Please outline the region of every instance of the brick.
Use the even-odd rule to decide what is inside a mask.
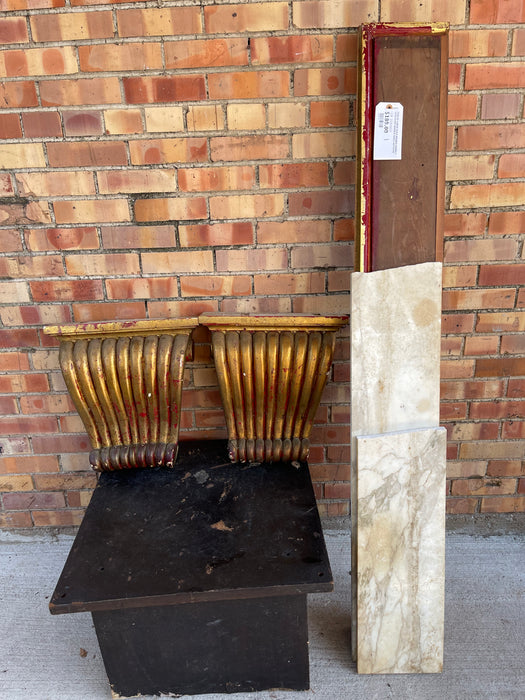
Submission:
[[[130,217],[128,202],[126,199],[120,199],[100,200],[79,200],[55,201],[53,205],[55,216],[56,223],[87,223],[129,221]]]
[[[514,63],[474,64],[467,64],[465,78],[465,90],[482,89],[520,88],[525,87],[525,63]]]
[[[7,197],[14,196],[13,180],[12,179],[11,174],[4,172],[0,172],[0,196]]]
[[[51,42],[109,38],[113,36],[113,23],[111,11],[101,11],[99,12],[83,12],[35,15],[30,17],[30,23],[34,42]]]
[[[1,366],[3,372],[29,370],[28,354],[15,351],[13,352],[4,352],[0,354]],[[4,411],[3,414],[8,413],[8,411]]]
[[[447,498],[446,505],[446,510],[447,514],[472,514],[478,512],[478,503],[479,499],[475,498]]]
[[[315,62],[327,62],[332,61],[332,37],[328,35],[293,35],[289,36],[256,37],[251,40],[251,52],[252,64],[256,65],[267,64],[279,64],[288,63],[293,64]]]
[[[515,28],[513,32],[512,51],[512,56],[525,56],[525,29],[521,28]]]
[[[0,19],[0,41],[3,45],[28,42],[28,38],[27,25],[25,17],[4,17]]]
[[[485,286],[503,286],[520,285],[524,283],[525,277],[525,264],[512,264],[508,265],[480,265],[479,278],[478,284]]]
[[[289,193],[289,212],[291,216],[342,214],[349,214],[353,213],[355,204],[355,196],[353,188],[346,188],[343,190],[321,191],[317,191],[294,193]]]
[[[182,162],[202,162],[207,160],[207,144],[205,139],[201,138],[168,138],[166,139],[136,140],[130,142],[130,150],[131,164],[136,165],[156,164],[160,163],[164,164]]]
[[[441,379],[468,378],[472,378],[474,371],[474,360],[467,359],[465,360],[453,359],[441,360]]]
[[[516,308],[524,308],[525,306],[525,291],[523,287],[518,290],[518,297],[516,303]]]
[[[504,441],[501,440],[493,442],[489,441],[463,443],[460,447],[460,459],[476,459],[480,458],[491,459],[510,459],[517,458],[522,459],[525,452],[525,442],[521,441]]]
[[[15,499],[17,497],[21,497],[21,494],[15,494],[15,498],[7,497],[7,492],[13,492],[32,491],[33,487],[31,476],[27,475],[16,475],[14,476],[0,476],[0,491],[4,492],[4,507],[7,509],[13,509],[11,504]]]
[[[231,167],[195,168],[179,168],[178,174],[179,187],[181,191],[197,192],[200,191],[219,191],[251,189],[255,186],[255,169],[250,166],[233,166]]]
[[[495,354],[498,352],[499,340],[497,336],[483,336],[478,335],[465,338],[465,348],[464,352],[465,356],[471,356]]]
[[[493,309],[500,308],[512,308],[514,303],[515,290],[502,290],[498,289],[490,290],[477,290],[464,290],[444,291],[443,296],[443,309],[448,310],[450,309],[455,310],[484,309],[489,308]]]
[[[97,172],[97,176],[98,186],[100,194],[114,194],[156,192],[173,192],[177,190],[176,173],[175,169],[135,169],[131,170],[106,170]]]
[[[310,28],[341,28],[354,27],[360,24],[378,20],[377,3],[372,0],[362,0],[357,3],[350,0],[308,0],[300,2],[292,2],[294,26],[305,29]]]
[[[73,315],[76,322],[86,323],[111,320],[118,318],[122,320],[127,319],[146,319],[146,310],[144,302],[133,301],[127,302],[120,301],[116,303],[109,302],[92,304],[73,304]]]
[[[17,81],[6,83],[4,82],[0,83],[0,108],[7,108],[11,109],[29,107],[34,107],[38,105],[38,99],[36,91],[36,87],[34,81]]]
[[[252,195],[245,194],[241,195],[221,196],[210,197],[209,203],[210,209],[210,216],[214,219],[240,219],[248,217],[255,218],[281,216],[284,212],[284,198],[282,194],[270,194]]]
[[[86,195],[95,194],[93,175],[89,172],[75,171],[56,171],[54,172],[43,172],[21,173],[16,175],[16,179],[20,194],[30,196],[53,196]]]
[[[288,139],[286,136],[274,135],[260,136],[215,137],[210,139],[211,161],[223,161],[256,160],[263,159],[280,159],[289,157],[289,150]]]
[[[121,99],[119,81],[116,77],[68,79],[49,81],[42,80],[39,85],[41,104],[45,107],[75,105],[94,105],[116,103],[120,103]]]
[[[499,424],[495,422],[472,422],[468,423],[464,422],[453,425],[449,439],[453,441],[484,440],[493,440],[498,438],[499,434]]]
[[[330,222],[325,220],[314,221],[302,220],[295,221],[271,222],[259,222],[257,232],[257,240],[259,244],[286,243],[313,242],[325,242],[330,240]]]
[[[310,158],[342,157],[355,155],[355,132],[339,131],[335,132],[322,132],[299,134],[292,135],[292,149],[293,157],[301,159]]]
[[[20,434],[24,435],[36,433],[52,433],[57,431],[58,425],[56,417],[49,416],[45,417],[15,416],[17,417],[0,417],[0,434],[9,435],[15,435]]]
[[[506,335],[502,336],[501,343],[501,353],[518,354],[525,354],[525,335],[521,334],[516,335]]]
[[[503,380],[490,380],[486,381],[475,380],[463,382],[448,381],[443,383],[441,391],[441,396],[443,400],[454,399],[493,399],[502,396],[504,392],[504,384]]]
[[[139,222],[146,222],[176,220],[199,219],[207,218],[206,200],[202,197],[174,197],[170,198],[136,199],[135,203],[135,219]]]
[[[256,295],[271,295],[282,294],[286,295],[305,294],[322,294],[325,290],[324,273],[299,273],[295,274],[283,273],[281,274],[274,274],[256,275],[254,278],[254,290]]]
[[[333,174],[334,184],[339,186],[354,185],[356,180],[356,167],[355,161],[339,161],[334,164],[333,169]]]
[[[520,182],[518,183],[486,184],[478,185],[457,185],[452,187],[451,202],[451,208],[492,207],[519,206],[525,199],[525,183]]]
[[[160,43],[151,43],[102,44],[78,46],[78,51],[81,71],[86,72],[111,71],[144,71],[154,69],[159,69],[163,67]]]
[[[444,221],[444,235],[448,237],[459,236],[483,236],[487,225],[487,215],[483,213],[446,213]]]
[[[0,143],[0,159],[3,168],[8,169],[33,168],[46,167],[42,144],[36,143]]]
[[[471,120],[476,119],[477,113],[477,108],[478,96],[473,94],[467,95],[449,94],[448,99],[448,121]]]
[[[120,10],[117,13],[118,32],[120,37],[165,36],[172,36],[192,34],[198,34],[202,32],[202,24],[199,6],[193,7],[178,7],[157,9],[156,8]]]
[[[224,313],[237,314],[287,314],[292,312],[291,297],[273,297],[259,298],[261,297],[241,298],[236,298],[228,298],[222,301],[220,305],[220,311]]]
[[[6,307],[0,311],[0,316],[4,325],[5,326],[42,325],[46,324],[67,323],[71,322],[71,316],[69,308],[64,306],[59,307],[56,305],[40,305],[36,306],[31,306],[27,305],[18,307]]]
[[[470,9],[470,20],[471,24],[492,24],[521,22],[525,22],[525,8],[520,0],[508,0],[504,2],[497,0],[471,0]]]
[[[107,134],[139,134],[143,132],[142,116],[140,109],[111,109],[104,112],[104,119]]]
[[[57,414],[74,412],[76,410],[71,398],[65,394],[59,394],[47,395],[38,395],[20,396],[20,403],[21,409],[24,414],[31,414],[35,413],[42,414]]]
[[[28,528],[33,526],[33,522],[29,513],[21,512],[13,512],[9,513],[0,513],[0,527],[5,528]]]
[[[134,279],[109,279],[105,281],[108,299],[155,299],[167,297],[178,297],[178,283],[176,278],[136,278]]]
[[[3,204],[0,199],[0,220],[4,225],[15,226],[38,223],[50,223],[51,219],[49,210],[48,203],[29,200],[23,201],[12,201],[12,203],[7,203]],[[0,157],[2,149],[0,145]]]
[[[441,356],[458,356],[462,354],[463,346],[463,339],[460,337],[456,337],[448,336],[441,339]]]
[[[32,353],[32,359],[34,370],[57,371],[59,370],[58,348],[51,349],[47,348],[45,349],[35,349]]]
[[[169,225],[162,225],[158,226],[129,226],[107,227],[102,227],[102,240],[104,248],[120,248],[124,249],[141,248],[157,248],[174,247],[176,243],[174,226]]]
[[[6,303],[25,302],[30,301],[26,282],[22,282],[0,281],[0,303],[4,304]],[[0,260],[4,260],[1,257]]]
[[[179,238],[181,247],[221,246],[238,245],[250,245],[254,243],[254,239],[253,224],[249,222],[233,222],[229,223],[197,224],[179,226]]]
[[[317,68],[297,69],[294,73],[294,96],[321,96],[355,94],[357,73],[355,67],[341,68]]]
[[[0,375],[0,393],[11,393],[18,394],[28,392],[49,391],[49,384],[46,374],[36,374],[20,374]]]
[[[328,167],[327,163],[313,162],[307,163],[296,163],[263,165],[259,166],[260,188],[287,188],[310,187],[325,187],[329,185],[328,174]]]
[[[312,127],[324,127],[337,126],[344,127],[349,125],[349,103],[346,99],[345,101],[326,101],[312,102],[310,109],[310,123]]]
[[[348,246],[338,245],[319,244],[315,246],[306,246],[293,248],[291,254],[291,265],[293,269],[304,268],[349,267],[353,266],[353,256],[352,252]]]
[[[0,56],[0,75],[11,77],[70,74],[79,72],[74,49],[70,47],[55,48],[21,49],[6,51]]]
[[[82,279],[80,280],[59,280],[34,282],[30,282],[31,293],[34,301],[66,301],[96,299],[102,298],[103,293],[101,280],[94,280]]]
[[[525,439],[525,421],[521,420],[522,421],[511,420],[503,424],[502,431],[502,439]],[[525,488],[520,492],[525,494]],[[523,484],[525,484],[525,480],[522,480]]]
[[[89,142],[76,141],[78,142],[54,142],[47,144],[48,155],[50,166],[55,167],[94,166],[127,165],[127,156],[125,144],[119,141]]]
[[[418,22],[422,23],[430,21],[442,21],[445,19],[452,24],[463,24],[465,17],[465,4],[464,0],[457,2],[454,0],[430,0],[427,2],[422,2],[418,0],[387,0],[381,4],[381,17],[382,21],[394,22]]]
[[[31,452],[30,446],[28,438],[23,438],[18,437],[14,438],[0,438],[0,451],[3,455],[20,454],[27,454]]]
[[[181,290],[182,296],[210,296],[214,297],[219,296],[241,296],[250,295],[252,291],[251,277],[243,275],[229,277],[221,276],[201,276],[186,277],[181,278]]]
[[[512,149],[525,147],[525,124],[498,124],[496,125],[478,125],[462,126],[458,127],[458,150],[484,150],[493,151],[497,149]]]
[[[195,105],[188,108],[187,119],[187,127],[188,131],[203,131],[222,130],[224,127],[224,113],[221,105]]]
[[[76,275],[81,276],[89,275],[98,276],[121,275],[140,275],[139,255],[135,253],[117,253],[95,254],[84,254],[70,255],[66,257],[66,265],[67,273],[72,276]]]
[[[477,262],[504,260],[511,260],[515,258],[517,251],[517,241],[510,239],[495,239],[491,240],[472,240],[446,241],[444,257],[445,262]]]
[[[489,221],[488,233],[492,235],[507,235],[525,233],[525,211],[519,211],[517,212],[495,212],[491,213]]]
[[[54,8],[65,7],[65,0],[2,0],[2,10],[5,11],[13,10],[34,9]]]
[[[518,117],[521,104],[520,93],[487,93],[482,96],[481,115],[481,119],[512,119]]]
[[[174,252],[166,251],[167,252],[142,253],[143,274],[169,274],[207,272],[213,272],[213,255],[211,251],[178,251]]]
[[[172,106],[168,107],[159,107],[145,108],[144,112],[145,116],[146,130],[149,132],[169,132],[184,131],[184,126],[183,109],[179,106]]]
[[[500,513],[523,512],[525,511],[525,498],[519,496],[513,497],[490,497],[482,498],[481,507],[481,513]]]
[[[13,139],[20,138],[22,134],[19,115],[12,113],[0,115],[0,139]]]
[[[181,69],[207,67],[218,67],[248,65],[248,43],[246,38],[226,37],[228,38],[212,39],[180,40],[164,43],[166,69]],[[258,41],[254,38],[252,42]]]
[[[60,491],[68,489],[86,489],[95,487],[97,479],[95,474],[91,471],[83,474],[79,473],[59,474],[40,474],[34,476],[35,488],[38,490],[51,492],[56,491]]]
[[[228,130],[249,130],[264,129],[266,125],[266,114],[265,105],[261,103],[251,103],[241,104],[233,103],[227,105]]]
[[[450,57],[456,58],[465,57],[480,57],[505,56],[507,52],[507,45],[508,33],[506,29],[491,29],[487,30],[479,29],[473,30],[458,30],[450,32],[449,42],[449,47]]]
[[[0,277],[23,278],[61,276],[64,274],[63,264],[61,257],[57,255],[41,256],[24,256],[8,257],[0,258]]]
[[[29,112],[22,114],[22,120],[24,131],[26,137],[62,137],[62,127],[59,113],[55,111],[41,111],[39,112]]]
[[[284,30],[288,28],[288,4],[284,2],[255,2],[248,5],[237,4],[219,5],[213,5],[204,8],[205,27],[208,34],[223,33],[254,32]]]
[[[447,462],[447,476],[449,479],[458,478],[486,477],[487,461],[468,461],[466,462]]]
[[[216,266],[218,272],[242,272],[252,270],[278,270],[287,268],[287,254],[286,250],[277,248],[266,248],[266,249],[228,250],[216,250]]]
[[[97,232],[94,227],[80,227],[78,228],[59,228],[39,229],[29,230],[25,232],[25,241],[29,250],[34,252],[75,249],[97,249],[99,244]]]
[[[83,519],[85,511],[83,510],[74,510],[51,512],[53,511],[40,511],[36,510],[31,512],[35,527],[78,527]]]
[[[81,491],[76,491],[66,492],[67,503],[69,507],[73,508],[84,507],[88,506],[92,496],[92,491],[83,490]]]
[[[487,476],[497,477],[500,476],[506,477],[517,476],[525,475],[525,463],[523,463],[519,460],[492,460],[488,462],[487,471]]]
[[[498,169],[498,178],[523,178],[525,171],[525,154],[512,153],[514,154],[504,154],[500,157]]]
[[[500,420],[505,418],[509,419],[518,419],[523,418],[523,413],[525,405],[525,401],[510,400],[510,401],[497,400],[493,401],[471,402],[470,414],[473,419],[496,420]]]
[[[489,377],[520,376],[525,375],[525,358],[501,357],[503,358],[478,359],[476,363],[476,376],[485,377]]]
[[[64,127],[64,132],[66,136],[79,136],[100,135],[104,133],[104,128],[102,118],[102,112],[98,111],[72,111],[63,113]]]
[[[455,267],[443,267],[443,288],[475,286],[476,285],[477,271],[477,266],[459,266]]]
[[[184,75],[145,77],[126,77],[122,79],[126,102],[130,104],[143,104],[203,100],[207,96],[204,75]]]
[[[180,317],[197,316],[202,313],[209,312],[218,312],[218,302],[215,300],[184,300],[182,301],[162,301],[156,302],[154,301],[148,302],[149,318]],[[192,439],[186,436],[182,439]],[[187,400],[185,397],[185,405],[187,405]]]
[[[270,103],[267,108],[268,112],[268,124],[269,128],[296,128],[304,127],[306,123],[306,105],[299,103]]]
[[[494,172],[495,155],[470,155],[468,156],[462,156],[448,157],[446,163],[446,180],[463,180],[492,179]]]
[[[516,479],[501,479],[497,478],[479,479],[473,478],[471,479],[462,479],[454,480],[452,484],[452,495],[459,495],[463,496],[474,495],[493,495],[512,494],[516,492]]]
[[[19,231],[15,230],[3,229],[1,233],[0,240],[0,252],[4,253],[7,252],[17,252],[22,250],[22,245]]]
[[[449,63],[448,70],[448,90],[462,90],[461,69],[461,64],[457,63]],[[447,145],[447,152],[452,148]]]
[[[329,271],[327,276],[328,280],[327,291],[329,292],[342,291],[350,291],[350,277],[348,271]]]
[[[521,332],[525,331],[525,312],[498,312],[494,313],[479,313],[476,328],[476,332],[494,332],[498,333],[507,332]]]
[[[234,72],[222,73],[213,73],[208,76],[208,90],[210,99],[235,99],[268,98],[288,97],[290,93],[290,77],[288,71],[266,71]]]

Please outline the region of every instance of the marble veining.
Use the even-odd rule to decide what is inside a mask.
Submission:
[[[357,457],[359,473],[357,517],[357,659],[358,673],[436,673],[442,671],[444,608],[444,547],[446,432],[444,427],[357,437]]]

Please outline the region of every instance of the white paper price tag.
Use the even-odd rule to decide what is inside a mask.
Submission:
[[[401,160],[402,142],[403,114],[403,105],[398,103],[379,102],[376,107],[375,111],[373,160]]]

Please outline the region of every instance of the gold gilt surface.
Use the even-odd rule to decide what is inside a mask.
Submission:
[[[130,326],[125,322],[47,327],[44,332],[60,337],[59,359],[65,382],[90,438],[93,449],[90,455],[90,462],[95,469],[99,470],[172,464],[176,456],[179,431],[181,398],[185,360],[191,331],[198,323],[198,319],[181,319],[174,322],[136,321]]]
[[[213,353],[228,431],[231,461],[293,461],[306,459],[309,451],[309,436],[333,357],[336,331],[347,323],[347,317],[279,316],[254,317],[238,316],[218,316],[207,314],[200,317],[201,322],[212,329]]]

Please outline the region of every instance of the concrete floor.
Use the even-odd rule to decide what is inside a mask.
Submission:
[[[237,700],[336,700],[350,698],[366,700],[500,700],[525,700],[525,537],[522,519],[491,527],[489,520],[478,530],[468,519],[458,519],[447,535],[445,656],[444,673],[437,675],[359,676],[350,660],[349,638],[350,626],[350,539],[347,529],[333,529],[333,523],[326,526],[325,534],[336,585],[335,593],[310,596],[309,611],[311,676],[311,690],[303,692],[285,691],[268,691],[249,694],[192,696],[198,700]],[[19,531],[0,535],[0,698],[8,700],[103,700],[111,696],[90,615],[86,613],[51,617],[47,604],[72,542],[73,535]],[[491,532],[507,533],[492,536]]]

